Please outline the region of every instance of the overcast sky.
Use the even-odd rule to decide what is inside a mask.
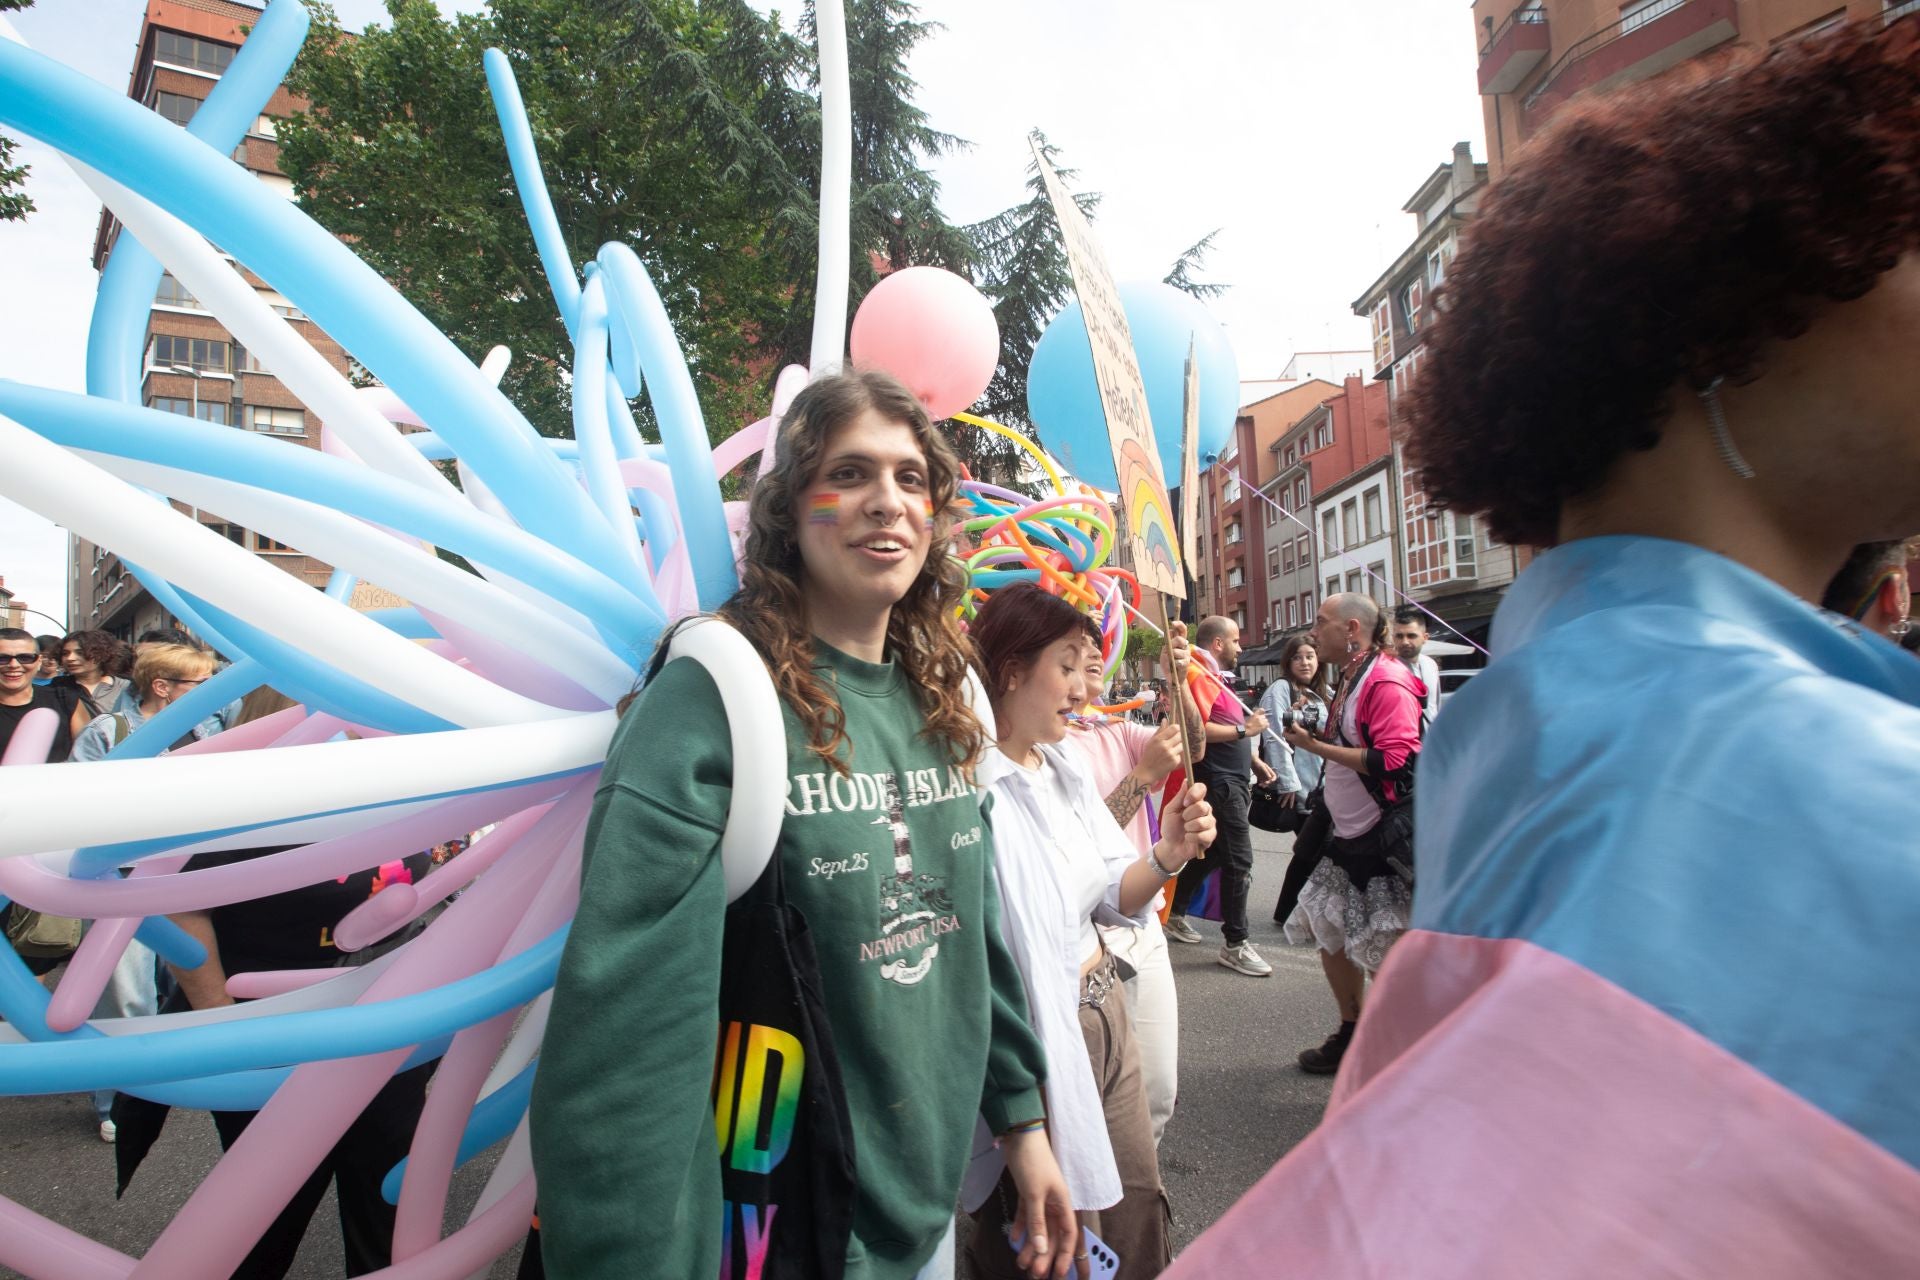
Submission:
[[[1207,275],[1234,287],[1212,307],[1232,336],[1243,378],[1272,377],[1294,351],[1366,347],[1366,328],[1350,304],[1411,239],[1414,223],[1400,206],[1460,140],[1485,157],[1471,13],[1464,0],[923,0],[922,14],[945,25],[918,53],[912,68],[932,124],[975,145],[936,164],[948,217],[971,222],[1021,200],[1028,129],[1042,128],[1080,174],[1078,185],[1105,195],[1095,226],[1118,279],[1159,279],[1186,245],[1221,227]],[[19,154],[34,166],[28,189],[39,209],[26,223],[0,223],[0,258],[11,302],[0,318],[0,376],[78,391],[95,280],[88,256],[100,206],[44,149],[28,142]],[[126,86],[145,0],[41,0],[11,19],[28,43],[120,91]],[[31,607],[64,614],[65,534],[0,497],[0,575]],[[334,0],[341,19],[353,29],[385,18],[380,0]],[[478,0],[440,0],[443,9],[480,7]],[[794,14],[799,5],[756,2]]]

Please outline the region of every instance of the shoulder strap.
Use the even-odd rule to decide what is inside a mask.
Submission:
[[[702,615],[675,625],[650,666],[649,677],[668,661],[684,657],[702,664],[720,692],[730,734],[734,770],[732,796],[720,845],[728,903],[738,900],[761,878],[774,852],[784,820],[786,801],[786,736],[777,692],[761,656],[739,631],[717,617]]]
[[[111,717],[114,726],[112,735],[111,746],[117,746],[127,738],[131,731],[127,717],[121,713],[112,713]]]

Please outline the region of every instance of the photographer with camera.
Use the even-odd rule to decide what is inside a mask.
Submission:
[[[1324,1044],[1299,1054],[1301,1068],[1311,1074],[1334,1074],[1344,1054],[1359,1016],[1367,977],[1377,972],[1391,944],[1409,927],[1412,902],[1412,777],[1420,746],[1421,684],[1386,646],[1387,618],[1380,605],[1365,595],[1341,592],[1321,604],[1313,633],[1318,653],[1343,664],[1340,690],[1331,704],[1322,738],[1297,721],[1284,729],[1285,740],[1295,749],[1308,751],[1324,761],[1323,802],[1331,827],[1323,859],[1312,871],[1285,928],[1290,943],[1317,942],[1324,971],[1340,1011],[1341,1026]]]
[[[1276,793],[1277,823],[1272,829],[1296,834],[1281,893],[1273,917],[1276,924],[1284,924],[1296,904],[1309,874],[1320,862],[1330,823],[1321,796],[1323,761],[1308,749],[1290,747],[1279,733],[1296,723],[1315,733],[1325,726],[1332,693],[1329,684],[1330,667],[1321,662],[1311,633],[1291,637],[1283,647],[1280,664],[1283,675],[1264,694],[1259,707],[1273,727],[1261,736],[1260,753],[1277,777],[1272,789]]]

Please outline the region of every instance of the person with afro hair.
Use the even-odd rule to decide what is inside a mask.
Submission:
[[[1418,774],[1413,915],[1368,998],[1322,1125],[1177,1263],[1172,1276],[1286,1275],[1454,1278],[1911,1276],[1920,1273],[1920,745],[1920,662],[1816,604],[1856,545],[1906,536],[1920,526],[1920,17],[1857,22],[1762,52],[1742,51],[1615,94],[1570,103],[1489,193],[1441,292],[1412,401],[1406,450],[1429,495],[1511,542],[1546,547],[1507,591],[1491,630],[1492,661],[1433,725]]]

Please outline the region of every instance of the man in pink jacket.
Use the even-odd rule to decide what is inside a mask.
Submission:
[[[1367,595],[1344,593],[1331,596],[1320,606],[1313,635],[1322,660],[1342,665],[1340,685],[1321,737],[1295,726],[1285,730],[1288,743],[1325,759],[1324,798],[1333,825],[1324,860],[1316,867],[1285,926],[1289,942],[1318,944],[1324,971],[1340,1011],[1341,1026],[1324,1044],[1299,1054],[1301,1068],[1314,1075],[1336,1072],[1358,1019],[1368,975],[1377,972],[1391,944],[1409,927],[1412,901],[1412,778],[1419,749],[1424,686],[1386,646],[1387,620],[1383,609]]]

